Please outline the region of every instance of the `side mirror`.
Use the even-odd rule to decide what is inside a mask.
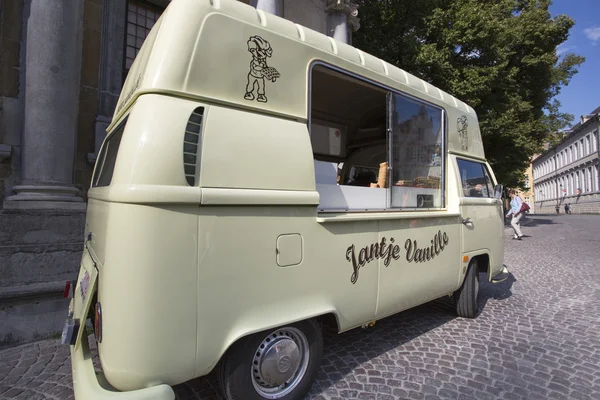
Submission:
[[[503,190],[503,186],[500,184],[499,184],[495,186],[494,191],[494,196],[496,199],[500,199],[502,198]]]

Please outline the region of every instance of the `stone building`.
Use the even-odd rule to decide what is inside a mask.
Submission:
[[[599,151],[600,106],[590,114],[581,116],[581,120],[567,132],[566,136],[555,146],[550,148],[532,161],[537,213],[556,213],[557,206],[563,214],[565,204],[571,204],[573,213],[600,213],[600,177],[599,168],[600,164]]]
[[[147,34],[170,0],[0,0],[0,347],[53,334],[61,329],[68,303],[61,297],[65,281],[76,278],[83,242],[86,196],[97,154],[114,110],[121,88],[129,69]],[[359,28],[356,5],[348,0],[239,0],[249,5],[279,16],[347,43],[351,43],[352,32]]]

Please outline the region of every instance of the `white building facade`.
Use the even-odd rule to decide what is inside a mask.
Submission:
[[[534,184],[536,213],[556,213],[557,206],[563,214],[565,204],[570,204],[573,213],[600,213],[599,133],[600,129],[600,106],[591,113],[581,117],[581,121],[572,128],[560,143],[550,149],[532,162]]]

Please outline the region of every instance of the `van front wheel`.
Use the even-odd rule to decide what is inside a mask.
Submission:
[[[275,399],[290,400],[302,399],[310,388],[315,378],[321,361],[323,350],[323,342],[320,326],[313,319],[292,324],[279,328],[251,335],[242,339],[232,346],[220,366],[219,378],[224,396],[229,400],[247,399],[252,400]]]
[[[479,307],[478,299],[479,289],[479,281],[478,264],[477,259],[472,259],[468,268],[467,274],[461,287],[454,294],[454,301],[457,315],[461,317],[470,318],[475,318],[477,315]]]

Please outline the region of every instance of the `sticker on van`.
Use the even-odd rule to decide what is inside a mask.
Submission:
[[[468,135],[467,131],[468,125],[468,121],[467,117],[464,115],[457,119],[457,128],[461,142],[461,150],[466,151],[468,151]]]
[[[352,263],[353,271],[350,279],[352,284],[357,283],[360,268],[364,267],[368,263],[376,259],[382,259],[385,267],[389,266],[392,259],[397,260],[401,259],[401,249],[399,245],[395,244],[395,240],[393,237],[389,239],[389,243],[386,243],[386,237],[383,237],[380,243],[374,243],[361,248],[357,255],[356,250],[356,246],[353,244],[346,249],[346,260]],[[429,261],[441,253],[448,244],[449,240],[447,233],[438,231],[431,241],[431,245],[420,249],[416,240],[409,239],[405,240],[406,259],[409,263],[414,262],[416,263]]]
[[[266,84],[265,79],[274,82],[282,75],[275,68],[267,65],[267,58],[272,57],[273,51],[270,43],[266,40],[259,36],[251,36],[247,42],[248,50],[252,55],[252,60],[250,64],[250,69],[247,82],[246,91],[244,98],[247,100],[253,100],[256,98],[258,102],[266,103],[268,100],[266,96],[265,86]],[[256,91],[257,97],[254,96]]]

